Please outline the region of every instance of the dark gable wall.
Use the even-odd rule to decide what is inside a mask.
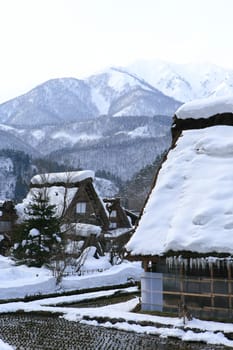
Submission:
[[[173,122],[171,130],[172,133],[173,145],[181,134],[182,130],[199,129],[219,125],[226,125],[233,126],[233,114],[231,113],[224,113],[220,114],[217,114],[208,118],[202,118],[201,115],[199,119],[188,118],[186,119],[180,119],[175,115],[173,119]]]
[[[70,205],[65,214],[65,220],[68,222],[77,222],[91,224],[101,226],[104,230],[108,230],[109,223],[107,215],[99,198],[90,179],[87,179],[79,183],[79,187]],[[76,213],[76,205],[80,202],[86,202],[86,213]]]

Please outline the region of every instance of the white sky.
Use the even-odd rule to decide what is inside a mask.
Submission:
[[[153,59],[157,58],[179,63],[190,62],[208,62],[233,68],[233,47],[232,43],[233,23],[233,0],[227,0],[0,0],[0,102],[16,96],[51,78],[69,76],[81,78],[110,65],[123,65],[139,59]]]

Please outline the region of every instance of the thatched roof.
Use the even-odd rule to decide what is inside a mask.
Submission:
[[[180,137],[176,138],[159,172],[154,185],[142,213],[141,218],[134,234],[126,246],[132,257],[148,257],[168,254],[170,252],[192,252],[200,254],[233,254],[233,126],[227,125],[218,125],[214,123],[200,129],[180,130]],[[202,108],[199,102],[185,105],[176,112],[175,120],[188,121],[191,114],[193,122],[201,122],[197,117],[198,112],[202,111],[203,122],[214,117],[206,111],[213,113],[213,103],[210,99],[210,107],[205,99]],[[222,108],[219,108],[219,99],[217,105],[219,109],[219,118],[227,114],[233,122],[233,104],[227,104],[228,99],[223,100]],[[188,118],[184,119],[186,111]]]
[[[35,187],[38,185],[47,186],[51,185],[53,186],[57,184],[64,184],[68,187],[70,185],[74,185],[88,178],[94,179],[94,172],[89,170],[84,170],[86,171],[76,171],[64,172],[41,174],[36,175],[32,178],[30,183],[31,187]]]
[[[92,181],[94,177],[94,171],[78,171],[59,173],[52,173],[36,175],[31,179],[30,185],[30,189],[25,199],[21,203],[16,206],[19,216],[23,219],[25,215],[24,210],[37,194],[44,190],[49,199],[51,205],[56,205],[56,214],[59,218],[69,206],[80,187],[80,184],[89,179]]]

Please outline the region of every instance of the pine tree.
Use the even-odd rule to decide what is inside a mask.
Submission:
[[[13,254],[16,259],[22,263],[24,263],[29,266],[33,266],[40,267],[45,264],[49,264],[58,257],[63,245],[62,234],[60,230],[60,223],[55,214],[55,210],[56,206],[49,204],[49,199],[45,191],[43,192],[39,192],[35,194],[31,202],[25,210],[27,218],[17,229],[15,237],[16,244],[14,246]]]

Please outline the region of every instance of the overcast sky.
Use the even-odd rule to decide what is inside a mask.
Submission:
[[[51,78],[70,76],[78,78],[82,78],[107,66],[116,65],[125,65],[139,59],[163,59],[168,61],[181,63],[188,62],[208,62],[227,67],[233,68],[233,0],[227,0],[0,0],[0,102],[16,96]]]

